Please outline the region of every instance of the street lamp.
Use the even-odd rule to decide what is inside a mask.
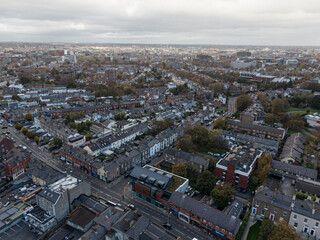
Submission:
[[[169,222],[170,216],[172,213],[173,212],[169,211],[168,216],[168,222],[167,220],[168,224],[169,226],[170,224]]]

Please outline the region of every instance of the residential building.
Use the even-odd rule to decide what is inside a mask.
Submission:
[[[240,117],[240,121],[244,123],[252,123],[255,121],[259,121],[262,116],[264,112],[264,110],[263,106],[259,103],[253,103],[243,111],[241,112]]]
[[[240,220],[233,216],[229,216],[222,212],[218,210],[187,196],[180,192],[173,192],[169,199],[168,211],[169,211],[183,221],[194,225],[198,227],[219,238],[226,239],[234,239],[239,229],[241,224]]]
[[[320,231],[319,227],[320,221],[320,204],[317,202],[313,202],[310,200],[303,200],[295,199],[290,217],[289,224],[293,226],[298,234],[301,234],[301,237],[305,236],[306,237],[310,236],[311,238],[308,239],[319,239],[320,237]]]
[[[304,152],[304,147],[303,143],[305,142],[305,136],[304,136],[300,133],[297,133],[290,135],[287,139],[284,145],[283,149],[279,158],[282,162],[294,164],[301,164],[302,160],[302,156]]]
[[[208,169],[209,164],[209,160],[202,157],[185,152],[174,148],[168,148],[164,150],[164,160],[173,164],[175,164],[179,162],[183,162],[186,166],[191,168],[195,170],[198,173],[202,173],[203,171]]]
[[[245,189],[247,188],[250,178],[256,166],[257,160],[261,157],[262,153],[261,151],[255,149],[250,146],[237,146],[232,148],[230,152],[223,158],[219,160],[216,166],[214,174],[219,179],[221,179],[235,186],[236,188]]]
[[[274,221],[283,221],[289,222],[290,217],[291,207],[292,198],[278,192],[276,192],[266,189],[259,189],[255,195],[253,199],[252,210],[251,210],[256,219],[261,220],[265,217]]]
[[[168,205],[168,200],[171,194],[176,191],[184,193],[189,185],[189,180],[180,176],[173,174],[151,166],[147,165],[143,167],[135,167],[132,171],[130,175],[130,182],[132,186],[132,190],[136,193],[137,196],[159,207],[166,209]]]
[[[1,171],[1,176],[9,176],[13,178],[14,179],[18,178],[19,176],[23,174],[28,166],[30,160],[30,156],[29,152],[28,152],[22,148],[14,148],[7,152],[3,159],[2,163],[3,167],[0,171]]]
[[[242,122],[234,121],[229,121],[226,126],[227,129],[235,132],[256,136],[261,138],[265,138],[275,140],[281,141],[284,138],[285,134],[285,130],[283,129],[279,129],[271,127],[254,124]]]
[[[296,179],[311,180],[315,181],[317,178],[317,174],[318,174],[317,170],[311,169],[296,165],[288,164],[280,161],[272,160],[270,173],[276,176],[283,177],[287,177]]]

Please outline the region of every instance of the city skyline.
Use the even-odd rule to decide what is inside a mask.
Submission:
[[[320,35],[317,30],[320,20],[320,3],[314,0],[306,1],[260,1],[244,0],[238,1],[234,0],[224,1],[219,0],[209,1],[145,1],[141,0],[135,1],[124,0],[120,1],[66,1],[44,2],[35,0],[26,2],[17,0],[13,2],[3,3],[0,12],[0,28],[1,42],[55,42],[88,43],[137,44],[166,44],[229,45],[266,45],[315,46],[319,45]]]

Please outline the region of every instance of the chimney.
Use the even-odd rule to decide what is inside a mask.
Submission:
[[[131,219],[127,218],[125,220],[125,226],[124,226],[127,231],[130,227],[130,220]]]
[[[138,210],[134,210],[134,220],[137,221],[139,216],[138,214]]]
[[[315,209],[316,211],[315,207],[315,203],[313,203],[312,206],[312,213],[314,216],[315,213]]]

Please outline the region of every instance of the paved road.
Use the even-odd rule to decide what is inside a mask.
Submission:
[[[42,150],[38,146],[12,127],[8,127],[8,131],[10,131],[12,137],[16,140],[16,144],[26,146],[32,153],[32,155],[50,166],[62,172],[67,172],[76,177],[81,178],[82,177],[91,182],[92,194],[97,197],[102,197],[108,200],[115,200],[124,206],[130,204],[134,204],[139,211],[139,212],[148,217],[156,224],[160,226],[169,219],[165,210],[158,208],[143,200],[134,198],[126,198],[124,195],[124,190],[129,180],[122,176],[114,182],[116,183],[108,184],[85,173],[79,169],[73,167],[64,163],[57,158],[52,157],[52,154]],[[168,232],[176,237],[180,237],[187,240],[195,237],[200,240],[210,239],[214,239],[198,228],[182,221],[173,216],[170,216],[170,224],[174,227]]]

